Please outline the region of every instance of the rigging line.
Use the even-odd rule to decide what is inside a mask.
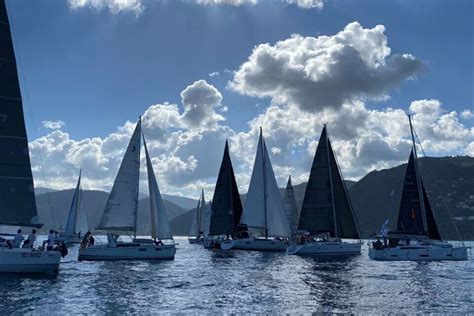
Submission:
[[[31,123],[33,126],[33,133],[36,139],[37,137],[37,129],[34,118],[33,111],[30,105],[30,97],[26,75],[25,77],[24,73],[24,69],[22,60],[21,49],[17,50],[14,49],[14,53],[17,58],[17,65],[20,68],[17,71],[23,79],[23,86],[26,98],[26,106],[28,109],[29,114]],[[45,186],[47,199],[49,206],[48,211],[52,223],[50,224],[54,224],[53,211],[53,206],[50,192],[46,178],[46,174],[43,167],[43,158],[41,154],[38,157],[40,162],[39,167],[43,176],[43,181]],[[15,36],[12,35],[16,32],[14,30],[13,15],[9,13],[9,24],[11,36],[12,44],[20,49],[20,46]],[[9,7],[8,2],[5,2],[6,6]],[[12,12],[8,7],[7,12]],[[24,99],[23,104],[25,105]],[[31,165],[31,158],[30,163]]]
[[[451,213],[450,209],[447,204],[446,200],[440,189],[438,185],[434,185],[435,189],[437,193],[441,198],[444,207],[447,212],[453,226],[463,246],[464,246],[464,242],[463,237],[458,228]],[[428,157],[427,156],[422,146],[421,141],[418,136],[414,127],[412,127],[413,131],[421,149],[424,157]],[[425,176],[429,174],[430,174],[431,170],[429,170],[425,175]]]

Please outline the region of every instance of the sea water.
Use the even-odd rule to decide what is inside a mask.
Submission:
[[[323,312],[364,313],[459,313],[474,312],[474,263],[473,254],[469,252],[469,261],[420,263],[412,262],[380,262],[369,260],[365,243],[361,255],[342,259],[320,259],[275,253],[206,250],[200,245],[190,245],[185,238],[177,238],[178,246],[175,260],[160,262],[130,261],[106,262],[77,262],[78,246],[72,247],[60,267],[59,275],[51,277],[0,276],[0,313],[66,314],[71,313],[117,314],[128,313],[139,314],[160,313],[228,313],[237,312],[260,313],[300,313]]]

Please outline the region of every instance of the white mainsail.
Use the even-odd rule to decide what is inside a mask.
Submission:
[[[297,230],[299,218],[299,214],[298,211],[295,197],[291,180],[291,175],[288,180],[287,184],[283,198],[283,202],[286,213],[287,219],[291,230],[294,234]]]
[[[151,221],[151,237],[154,239],[173,239],[171,230],[169,222],[166,214],[164,205],[159,189],[153,169],[150,157],[147,148],[146,143],[144,137],[144,143],[146,159],[147,167],[149,190],[150,201]]]
[[[199,237],[200,233],[199,232],[200,228],[198,222],[198,217],[200,216],[201,208],[201,199],[199,199],[197,204],[195,216],[193,216],[193,219],[190,232],[189,235],[192,236]]]
[[[257,229],[258,234],[262,234],[262,228],[265,235],[273,237],[286,237],[291,235],[290,228],[286,216],[282,200],[265,143],[261,131],[260,134],[254,166],[242,216],[240,222],[251,228]]]
[[[97,229],[104,230],[127,231],[136,231],[136,225],[138,201],[138,190],[139,176],[140,154],[141,130],[141,120],[139,120],[126,151],[105,207],[104,213]]]
[[[78,214],[80,207],[81,202],[80,191],[81,174],[82,170],[80,170],[78,181],[74,193],[70,209],[67,220],[64,234],[67,236],[73,236],[76,232],[76,225],[78,218]]]

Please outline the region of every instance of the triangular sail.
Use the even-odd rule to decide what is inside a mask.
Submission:
[[[300,230],[305,230],[315,233],[329,232],[331,236],[345,238],[359,238],[358,227],[347,192],[332,149],[331,143],[327,135],[326,127],[324,127],[317,147],[305,193],[298,228]]]
[[[291,235],[279,189],[275,177],[271,162],[262,134],[260,134],[254,166],[250,183],[241,220],[240,222],[249,228],[253,228],[254,234],[275,237],[285,237]]]
[[[144,141],[144,145],[146,158],[148,178],[149,190],[150,205],[151,217],[151,237],[154,239],[173,239],[171,230],[164,205],[153,169],[152,163],[149,155],[145,140]]]
[[[206,213],[206,205],[204,193],[204,190],[202,189],[201,197],[200,200],[198,222],[198,228],[199,236],[203,235],[205,228],[205,224],[206,216],[205,211]]]
[[[296,201],[292,184],[291,179],[291,175],[288,180],[287,184],[283,198],[283,202],[286,213],[287,219],[290,226],[291,232],[294,233],[297,231],[298,227],[299,214],[298,211]]]
[[[201,198],[199,198],[195,213],[193,217],[193,221],[192,222],[190,231],[189,236],[199,237],[199,230],[198,217],[200,216],[201,204]]]
[[[229,153],[228,144],[226,140],[224,153],[214,193],[211,212],[209,235],[221,235],[234,234],[236,227],[240,221],[242,213],[242,207],[233,169]]]
[[[141,123],[139,119],[122,161],[106,204],[103,216],[97,229],[102,230],[129,231],[136,231],[136,224],[138,201],[138,194],[141,136]]]
[[[72,200],[70,209],[67,220],[64,234],[67,236],[73,236],[76,232],[76,224],[78,219],[78,215],[80,207],[81,199],[80,194],[81,172],[80,170],[79,176]]]
[[[7,225],[41,227],[38,221],[36,204],[26,131],[23,113],[23,107],[14,51],[5,1],[0,0],[0,145],[2,149],[0,155],[0,225]]]
[[[414,152],[412,149],[406,170],[399,211],[397,226],[397,231],[403,233],[414,235],[427,235],[432,239],[440,240],[441,238],[434,217],[422,180],[420,180],[424,196],[424,200],[428,229],[424,228],[422,211],[416,171]]]

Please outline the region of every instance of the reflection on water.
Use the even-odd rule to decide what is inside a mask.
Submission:
[[[288,256],[282,253],[269,253],[234,251],[227,252],[203,249],[202,245],[189,245],[185,239],[180,239],[175,261],[155,262],[129,261],[115,262],[77,262],[77,248],[70,249],[70,255],[64,259],[57,277],[32,277],[0,276],[0,289],[4,299],[0,301],[1,314],[18,313],[113,313],[194,312],[220,312],[281,313],[336,312],[357,313],[394,311],[404,313],[437,312],[474,312],[474,261],[462,262],[417,263],[411,262],[379,262],[368,260],[366,247],[361,256],[319,259],[308,257]]]

